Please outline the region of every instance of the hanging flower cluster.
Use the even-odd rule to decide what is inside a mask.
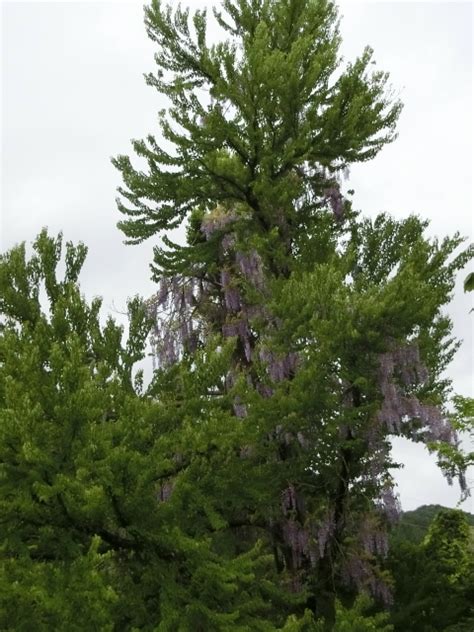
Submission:
[[[327,545],[335,531],[336,525],[334,513],[334,509],[332,507],[327,513],[325,517],[319,526],[316,533],[317,537],[319,553],[319,557],[323,558],[325,554]]]
[[[246,404],[242,403],[241,399],[242,398],[236,397],[234,402],[233,405],[233,409],[236,417],[241,418],[245,418],[247,415],[247,409]]]
[[[418,422],[424,430],[421,437],[426,441],[441,441],[454,444],[456,440],[456,435],[449,421],[437,406],[423,403],[414,395],[407,392],[410,387],[426,383],[428,376],[427,370],[420,360],[419,351],[416,345],[407,345],[381,355],[379,359],[378,378],[379,387],[384,400],[378,414],[379,421],[385,424],[389,432],[398,434],[403,430],[411,429],[416,433],[416,426],[412,422]]]
[[[333,212],[336,219],[341,220],[344,215],[344,198],[340,191],[340,188],[338,184],[334,184],[334,185],[324,190],[324,195],[326,200],[329,204]]]
[[[281,507],[284,518],[281,524],[281,529],[283,541],[290,551],[292,569],[297,570],[309,563],[310,567],[315,567],[320,559],[324,558],[328,553],[328,547],[336,531],[336,524],[334,508],[328,509],[322,518],[317,522],[311,518],[307,517],[304,524],[300,522],[305,513],[304,498],[295,489],[294,485],[290,485],[282,492]],[[386,552],[387,544],[382,531],[372,536],[369,548]]]
[[[237,215],[234,209],[227,209],[219,205],[217,207],[205,215],[201,224],[201,229],[208,240],[217,232],[224,230],[229,224],[231,224],[237,220]]]
[[[221,271],[221,282],[224,298],[225,305],[229,312],[239,312],[242,306],[240,294],[239,290],[228,269],[224,268]]]
[[[389,542],[385,524],[378,512],[365,514],[361,521],[360,516],[349,516],[350,529],[353,534],[351,547],[347,554],[342,560],[340,572],[342,582],[349,586],[355,587],[359,590],[368,590],[375,597],[379,599],[388,606],[393,603],[393,596],[390,586],[386,583],[386,578],[374,561],[378,559],[387,557],[389,549]]]
[[[151,340],[153,351],[153,357],[156,358],[160,367],[169,366],[178,361],[185,350],[191,353],[196,350],[199,339],[199,328],[193,314],[195,306],[202,298],[204,292],[203,285],[195,279],[175,275],[171,277],[162,277],[158,292],[147,302],[149,313],[153,320],[153,327]]]
[[[387,557],[389,546],[387,532],[368,517],[362,522],[359,531],[359,540],[363,550],[367,553],[383,557]]]
[[[248,322],[245,318],[241,317],[224,323],[222,327],[222,332],[225,338],[234,337],[239,338],[243,346],[245,357],[247,361],[251,361],[252,347],[250,339],[250,330]]]
[[[263,268],[263,264],[261,258],[255,250],[251,250],[250,252],[237,252],[235,258],[237,265],[245,279],[250,283],[252,287],[261,292],[265,291],[265,284]]]
[[[165,482],[160,486],[158,497],[159,502],[165,502],[169,500],[173,492],[174,486],[175,485],[174,481],[170,480]]]
[[[168,366],[179,360],[184,350],[191,352],[197,347],[199,341],[205,342],[205,324],[219,328],[225,338],[237,337],[246,362],[251,361],[256,341],[256,337],[252,324],[253,319],[265,317],[265,308],[257,296],[252,295],[252,290],[263,296],[266,292],[264,265],[261,257],[255,249],[245,251],[237,248],[238,239],[233,224],[243,216],[234,209],[219,205],[211,211],[206,213],[201,222],[201,230],[208,240],[218,235],[220,272],[216,275],[201,275],[200,279],[178,275],[162,278],[158,292],[149,302],[149,309],[155,323],[152,342],[155,355],[160,366]],[[280,359],[275,356],[269,364],[269,373],[274,382],[287,378],[294,368],[295,360],[292,356]],[[243,416],[243,405],[236,403],[235,410],[237,415]],[[271,394],[269,388],[261,386],[267,397]]]
[[[394,524],[399,520],[401,513],[401,506],[399,498],[395,494],[393,485],[387,483],[384,487],[382,491],[377,505],[386,517],[389,523]]]
[[[279,356],[268,349],[263,348],[259,351],[260,358],[267,368],[268,374],[273,382],[279,382],[289,378],[296,370],[298,362],[298,357],[296,353],[290,352]]]
[[[284,518],[281,523],[281,533],[283,541],[289,550],[291,558],[291,566],[294,571],[301,568],[305,559],[309,559],[314,567],[318,556],[310,530],[307,526],[302,526],[298,519],[304,512],[304,501],[293,485],[290,484],[282,493],[281,500],[281,507]]]
[[[343,559],[341,574],[344,583],[349,586],[354,586],[359,590],[369,590],[374,596],[382,601],[387,606],[393,605],[393,594],[383,577],[380,577],[376,572],[370,562],[370,555],[368,559],[355,552],[353,552]]]
[[[241,289],[242,281],[249,283],[251,287],[262,293],[265,291],[265,285],[263,263],[257,252],[253,250],[248,253],[236,252],[235,256],[221,272],[221,283],[225,307],[227,311],[227,316],[222,326],[223,337],[236,337],[240,340],[247,363],[251,361],[254,343],[252,336],[251,322],[255,317],[263,315],[264,309],[262,305],[249,303],[244,297]],[[226,253],[232,255],[232,249],[235,244],[235,235],[227,234],[222,241],[221,245],[226,244]]]
[[[292,569],[299,569],[303,564],[303,560],[307,557],[311,556],[311,550],[309,546],[309,535],[307,530],[300,525],[298,521],[290,518],[284,521],[282,527],[282,532],[283,540],[289,548],[291,552]]]

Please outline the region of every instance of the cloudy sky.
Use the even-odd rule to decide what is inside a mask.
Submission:
[[[115,225],[118,219],[114,198],[120,179],[110,163],[110,156],[130,152],[130,140],[156,131],[156,112],[164,105],[158,94],[144,84],[143,73],[153,70],[153,46],[144,33],[142,2],[1,2],[1,171],[0,246],[3,251],[19,241],[31,241],[44,225],[53,233],[63,230],[66,239],[82,240],[90,247],[81,285],[87,296],[103,295],[106,311],[123,311],[127,297],[137,293],[147,296],[154,292],[148,270],[153,243],[148,242],[139,247],[125,247]],[[400,218],[414,212],[430,219],[432,236],[441,236],[458,230],[472,240],[473,227],[472,150],[472,64],[473,9],[471,2],[341,2],[343,54],[350,61],[369,43],[374,49],[378,67],[390,71],[392,84],[405,104],[399,126],[399,139],[370,163],[352,168],[350,184],[355,190],[355,206],[371,216],[385,210]],[[423,447],[399,440],[395,445],[396,455],[407,465],[396,477],[405,510],[428,502],[455,506],[459,498],[458,489],[449,487]],[[473,373],[473,336],[470,297],[462,293],[462,276],[450,312],[454,320],[455,334],[465,341],[450,371],[457,393],[472,394]],[[464,508],[474,512],[473,501],[466,501]],[[202,6],[204,2],[189,1],[190,6]]]

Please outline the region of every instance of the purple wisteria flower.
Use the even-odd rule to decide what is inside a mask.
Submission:
[[[153,353],[153,360],[158,362],[160,367],[169,366],[179,360],[185,350],[191,352],[196,351],[199,341],[199,332],[195,326],[196,322],[193,317],[193,311],[197,302],[202,298],[202,287],[196,279],[177,275],[161,278],[157,294],[147,301],[148,312],[153,321],[151,341]]]
[[[394,492],[393,486],[389,485],[386,485],[381,493],[379,505],[382,510],[386,516],[389,522],[393,524],[399,520],[401,513],[401,505],[399,499]]]
[[[265,283],[263,269],[263,264],[261,258],[255,250],[248,252],[236,252],[236,262],[243,276],[258,290],[263,291],[265,287]]]
[[[238,288],[233,285],[230,273],[226,268],[221,271],[221,284],[223,289],[224,295],[224,301],[226,306],[229,311],[237,312],[240,310],[241,306],[240,294]]]
[[[241,402],[240,398],[237,397],[233,405],[234,413],[237,417],[241,418],[245,418],[247,415],[247,409],[246,405]]]
[[[448,418],[444,415],[439,407],[421,402],[418,398],[407,389],[427,382],[429,376],[426,368],[420,360],[419,350],[416,345],[411,344],[383,354],[379,357],[378,380],[380,390],[383,397],[382,405],[376,419],[385,424],[389,432],[400,433],[402,428],[406,430],[411,429],[415,438],[422,438],[426,441],[441,441],[455,445],[457,439],[456,434]],[[420,432],[420,424],[425,430]]]
[[[329,510],[326,515],[320,524],[316,532],[320,558],[324,557],[327,545],[331,537],[335,530],[336,526],[334,514],[334,509]]]
[[[334,185],[324,191],[324,195],[328,201],[335,216],[339,220],[343,219],[344,214],[344,198],[341,193],[338,185]]]
[[[166,481],[161,485],[159,493],[158,500],[162,502],[165,502],[169,500],[172,494],[174,487],[174,482],[172,481]]]
[[[259,351],[260,359],[266,364],[268,373],[273,382],[280,382],[290,377],[295,372],[298,361],[297,353],[291,352],[278,357],[274,352],[264,348]]]
[[[213,234],[217,231],[221,231],[227,226],[237,220],[237,213],[232,209],[228,210],[218,205],[214,210],[205,215],[201,224],[201,230],[206,235],[206,239],[210,239]]]

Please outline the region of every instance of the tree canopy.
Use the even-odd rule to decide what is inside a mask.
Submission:
[[[376,560],[386,553],[385,529],[398,510],[391,477],[390,437],[398,435],[424,442],[439,453],[439,461],[450,479],[457,475],[464,490],[465,461],[459,455],[455,431],[447,412],[449,385],[442,375],[456,348],[443,307],[450,299],[456,273],[473,254],[458,251],[462,240],[458,235],[439,241],[425,237],[426,222],[414,216],[398,222],[383,214],[370,221],[357,213],[342,192],[341,178],[353,163],[368,160],[395,137],[395,126],[402,106],[392,95],[386,72],[371,70],[372,52],[368,48],[354,62],[342,67],[338,51],[340,41],[336,6],[326,0],[226,0],[213,14],[224,35],[221,43],[207,44],[207,12],[168,8],[155,0],[145,11],[147,33],[156,44],[156,72],[147,75],[147,82],[168,98],[171,105],[160,114],[161,136],[133,142],[134,152],[148,164],[148,171],[136,171],[129,157],[120,156],[113,160],[124,180],[118,205],[124,219],[118,224],[131,244],[156,235],[162,240],[154,248],[153,273],[161,287],[152,303],[155,349],[161,370],[189,360],[215,336],[234,341],[234,352],[212,395],[233,401],[234,414],[264,434],[258,439],[271,446],[272,484],[277,499],[270,513],[256,505],[249,513],[265,520],[278,572],[291,574],[295,592],[307,589],[307,607],[333,621],[336,586],[366,587],[381,599],[389,600],[389,585]],[[172,243],[168,231],[185,223],[187,244]]]
[[[158,287],[152,298],[129,300],[127,334],[111,319],[100,319],[100,300],[85,301],[78,281],[87,248],[62,241],[42,231],[29,257],[23,243],[0,257],[0,471],[2,542],[2,630],[65,629],[188,631],[391,631],[407,619],[392,602],[406,603],[398,580],[407,558],[390,565],[388,533],[400,510],[393,479],[392,437],[401,436],[427,445],[451,483],[456,477],[467,494],[465,470],[472,456],[461,453],[457,432],[470,426],[470,401],[458,397],[454,414],[450,408],[451,386],[444,373],[458,346],[446,313],[457,275],[474,254],[458,234],[441,239],[428,238],[426,221],[414,215],[398,221],[383,213],[371,219],[356,211],[341,182],[352,164],[370,159],[395,138],[401,104],[392,96],[387,73],[372,69],[372,51],[367,48],[355,62],[342,66],[336,4],[327,0],[224,0],[213,16],[224,38],[218,44],[207,43],[208,15],[153,1],[145,10],[146,31],[156,45],[156,72],[145,77],[170,103],[160,116],[160,135],[133,142],[134,152],[148,167],[140,171],[126,155],[112,160],[124,179],[117,206],[124,217],[119,225],[129,244],[155,238],[152,273]],[[436,595],[456,583],[463,618],[468,590],[458,577],[459,568],[472,572],[462,519],[448,512],[435,519],[419,554],[430,560]],[[156,364],[147,385],[138,366],[146,356],[149,339]],[[183,226],[185,242],[173,243],[170,231]],[[392,607],[392,623],[381,609]]]
[[[474,599],[474,532],[470,530],[467,516],[458,510],[450,510],[439,508],[429,527],[423,540],[418,544],[399,538],[395,541],[389,558],[389,563],[395,582],[394,604],[392,618],[396,632],[408,632],[422,630],[426,632],[442,631],[450,632],[471,630],[474,622],[474,612],[472,606]]]

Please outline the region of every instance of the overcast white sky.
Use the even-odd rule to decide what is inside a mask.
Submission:
[[[139,247],[125,247],[115,224],[119,219],[114,200],[120,180],[108,158],[131,150],[129,140],[156,131],[156,112],[164,105],[156,92],[145,85],[142,74],[153,69],[153,46],[144,32],[142,2],[3,2],[1,6],[1,109],[1,188],[0,246],[3,251],[19,241],[32,241],[44,225],[53,233],[63,230],[66,239],[82,240],[90,247],[81,285],[87,296],[102,295],[106,310],[123,309],[128,295],[150,295],[155,288],[148,278],[153,240]],[[369,43],[374,49],[378,67],[391,72],[391,81],[405,103],[399,126],[399,139],[370,163],[353,167],[349,184],[355,189],[355,206],[370,216],[385,210],[400,218],[414,212],[431,219],[431,234],[440,236],[458,230],[472,240],[473,229],[472,58],[473,11],[471,2],[375,2],[341,1],[343,53],[350,61]],[[407,466],[396,476],[404,509],[430,503],[454,506],[459,498],[457,487],[449,487],[423,447],[397,440],[395,453]],[[456,392],[473,395],[473,318],[468,313],[473,301],[462,292],[462,276],[451,309],[456,335],[465,341],[450,371]],[[468,499],[463,508],[474,511],[473,501]],[[190,0],[191,7],[207,4]]]

